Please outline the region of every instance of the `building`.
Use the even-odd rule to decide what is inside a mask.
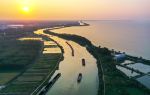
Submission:
[[[123,53],[114,55],[114,60],[119,61],[124,61],[126,58],[126,54],[121,54]]]

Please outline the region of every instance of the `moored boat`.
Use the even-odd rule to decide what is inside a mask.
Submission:
[[[82,59],[82,66],[85,66],[85,59]]]
[[[78,76],[77,82],[80,83],[82,79],[82,74],[80,72]]]

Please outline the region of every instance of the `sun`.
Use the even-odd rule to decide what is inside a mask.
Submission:
[[[22,11],[26,13],[28,13],[30,11],[30,7],[28,6],[24,6],[23,8],[22,6]]]

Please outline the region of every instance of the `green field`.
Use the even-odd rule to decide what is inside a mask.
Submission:
[[[53,53],[45,54],[41,53],[43,52],[44,45],[43,47],[43,42],[39,41],[35,41],[31,40],[21,41],[16,40],[12,41],[8,41],[4,43],[5,42],[1,41],[2,45],[0,47],[1,54],[0,61],[0,77],[0,85],[4,85],[7,84],[7,85],[4,89],[0,90],[0,93],[15,94],[17,93],[22,94],[29,94],[33,92],[47,77],[47,76],[51,74],[52,76],[52,71],[53,71],[57,68],[55,68],[59,62],[62,54],[60,53]],[[49,48],[60,48],[57,46],[49,46]]]
[[[48,54],[46,55],[42,55],[35,64],[34,64],[29,68],[19,77],[10,84],[11,85],[7,87],[2,90],[1,93],[22,93],[26,92],[26,94],[28,94],[34,91],[35,88],[36,90],[36,87],[40,85],[47,76],[51,72],[53,71],[61,56],[61,54]]]
[[[27,41],[11,40],[0,40],[0,77],[1,75],[0,80],[0,85],[4,85],[6,84],[18,75],[25,70],[28,65],[33,63],[38,56],[39,55],[39,51],[41,50],[42,45],[41,41]]]
[[[4,85],[12,79],[20,73],[18,72],[12,72],[14,73],[9,72],[7,73],[0,73],[0,85]]]

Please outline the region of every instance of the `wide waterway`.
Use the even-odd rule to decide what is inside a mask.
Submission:
[[[90,26],[78,27],[70,27],[54,30],[54,32],[60,33],[75,34],[83,36],[92,41],[95,45],[99,46],[100,45],[104,47],[109,47],[107,48],[114,49],[119,51],[123,51],[131,55],[136,56],[141,56],[147,59],[150,59],[150,43],[149,45],[150,39],[150,23],[148,22],[127,21],[84,21],[89,24],[90,24]]]
[[[60,69],[56,71],[52,78],[58,73],[61,73],[61,76],[52,87],[53,88],[50,88],[47,94],[48,95],[97,95],[99,82],[98,77],[98,71],[97,67],[96,60],[86,49],[87,48],[83,47],[76,43],[71,41],[67,41],[73,48],[74,50],[74,56],[72,56],[72,52],[71,49],[67,43],[66,44],[66,40],[53,36],[48,35],[43,33],[43,30],[40,30],[36,32],[39,34],[46,35],[49,37],[50,37],[56,41],[62,46],[63,46],[64,52],[64,60],[60,62],[59,68]],[[82,79],[80,83],[77,82],[78,74],[81,73],[82,73]],[[84,66],[82,66],[82,58],[84,58],[86,62],[86,65]]]

